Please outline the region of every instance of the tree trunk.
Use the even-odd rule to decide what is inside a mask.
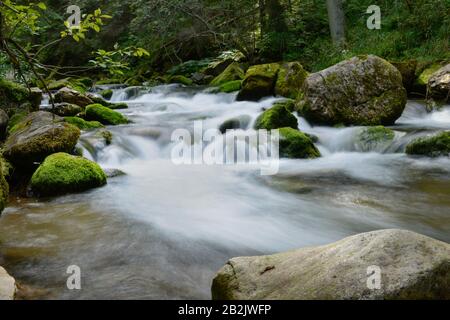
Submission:
[[[343,9],[343,0],[327,0],[327,7],[329,19],[329,23],[332,40],[335,45],[339,46],[345,43],[345,17]]]

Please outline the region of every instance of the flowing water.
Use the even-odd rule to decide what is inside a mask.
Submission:
[[[98,162],[103,168],[118,169],[127,174],[109,179],[107,186],[84,193],[43,200],[29,199],[13,199],[0,218],[0,262],[21,284],[23,296],[28,298],[119,299],[209,299],[211,281],[216,271],[230,258],[235,256],[268,254],[308,246],[328,243],[356,233],[386,228],[404,228],[450,242],[450,161],[449,157],[433,159],[408,157],[403,152],[407,143],[413,139],[439,130],[450,129],[450,106],[428,114],[421,102],[410,101],[402,117],[393,128],[397,133],[393,142],[362,153],[355,140],[361,128],[313,127],[299,117],[300,129],[317,137],[322,157],[314,160],[281,160],[280,171],[276,176],[261,176],[260,171],[251,166],[236,166],[174,165],[170,157],[172,148],[171,133],[178,128],[192,129],[194,121],[202,120],[204,129],[216,128],[227,119],[246,116],[249,128],[262,109],[270,107],[277,99],[271,98],[258,102],[235,102],[235,94],[211,94],[205,91],[171,85],[153,88],[115,88],[112,100],[128,102],[129,109],[121,111],[132,120],[132,124],[108,128],[114,135],[112,144],[108,146],[93,132],[83,134],[80,143],[85,156]],[[66,288],[67,268],[70,264],[81,267],[82,290],[71,291]]]

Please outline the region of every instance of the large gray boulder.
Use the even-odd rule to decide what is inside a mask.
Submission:
[[[343,124],[348,125],[392,125],[401,115],[405,107],[407,99],[406,91],[403,86],[401,74],[395,67],[385,60],[373,55],[355,57],[307,77],[303,87],[304,95],[300,97],[297,109],[306,119],[314,123],[329,125]]]
[[[446,65],[433,74],[430,78],[428,84],[429,95],[433,98],[438,100],[449,101],[450,97],[450,64]]]
[[[13,300],[15,295],[16,290],[16,286],[15,279],[10,276],[6,271],[6,270],[1,267],[0,268],[0,300]]]
[[[80,130],[76,127],[65,122],[64,119],[46,111],[39,111],[30,114],[11,129],[10,134],[4,145],[3,156],[14,165],[20,169],[28,170],[33,169],[48,156],[54,153],[61,152],[71,152],[74,148],[80,135]]]
[[[400,230],[382,230],[353,236],[328,245],[301,249],[294,251],[267,256],[233,258],[220,270],[213,281],[212,290],[213,299],[241,299],[245,300],[262,299],[284,299],[288,300],[305,299],[450,299],[450,245],[413,232]],[[373,282],[373,272],[377,267],[381,273],[380,283]]]

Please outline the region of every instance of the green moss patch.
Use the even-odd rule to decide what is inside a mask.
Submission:
[[[87,121],[81,118],[77,117],[66,117],[64,118],[65,122],[69,123],[77,127],[82,130],[89,130],[93,129],[102,128],[104,127],[100,122],[96,121]]]
[[[303,159],[320,157],[320,153],[318,149],[314,146],[312,139],[308,136],[300,131],[290,128],[279,128],[280,138],[280,156],[288,158],[299,158]]]
[[[277,104],[259,116],[255,124],[255,129],[264,129],[269,130],[281,128],[285,127],[289,127],[294,129],[298,129],[298,122],[296,117],[290,112],[286,108],[284,104]]]
[[[32,192],[39,196],[50,196],[83,191],[93,188],[102,186],[107,183],[107,179],[106,175],[98,164],[82,157],[74,156],[64,153],[57,153],[47,157],[37,170],[33,175],[31,181]]]
[[[244,78],[244,72],[238,63],[234,62],[229,65],[222,73],[211,81],[210,85],[213,86],[220,86],[228,82],[239,80],[243,80]]]
[[[406,149],[406,153],[410,155],[421,155],[430,157],[449,156],[450,154],[450,131],[446,131],[433,136],[419,138],[413,141],[407,145]]]
[[[105,125],[115,125],[126,124],[129,122],[127,118],[120,113],[109,108],[103,106],[99,104],[94,104],[86,107],[86,119],[92,121],[97,121]]]
[[[242,85],[242,80],[237,80],[235,81],[231,81],[223,84],[219,87],[219,91],[225,93],[230,93],[235,92],[240,90]]]

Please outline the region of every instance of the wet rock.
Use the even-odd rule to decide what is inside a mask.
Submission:
[[[260,300],[266,299],[304,300],[409,299],[450,299],[450,245],[413,232],[401,230],[382,230],[353,236],[328,245],[301,249],[269,256],[233,258],[221,269],[213,280],[212,291],[213,299]],[[381,271],[380,289],[370,289],[368,268],[374,266]]]
[[[16,292],[16,284],[15,279],[8,274],[4,268],[0,267],[0,300],[14,300]]]
[[[395,132],[392,130],[383,126],[376,126],[362,129],[358,134],[356,142],[356,147],[358,151],[368,152],[371,151],[380,151],[394,140],[395,136]]]
[[[251,119],[251,117],[247,115],[244,115],[237,117],[227,120],[219,126],[219,130],[222,134],[226,133],[227,130],[235,130],[240,129],[244,130],[247,129],[250,123]]]
[[[77,105],[69,103],[55,103],[54,107],[50,105],[42,109],[43,110],[50,112],[62,117],[70,117],[75,116],[81,112],[83,112],[84,109]]]
[[[270,96],[274,95],[275,86],[280,65],[276,63],[271,64],[257,65],[249,68],[246,73],[242,84],[242,88],[237,97],[237,101],[257,101],[264,97]]]
[[[279,151],[280,157],[288,158],[301,159],[312,159],[320,157],[320,152],[315,146],[311,137],[296,129],[288,128],[280,128],[279,131],[280,136],[279,147]]]
[[[291,62],[287,63],[282,64],[278,73],[275,88],[275,94],[281,96],[293,99],[296,99],[302,91],[302,87],[308,75],[308,72],[304,70],[303,66],[298,62]]]
[[[312,74],[308,76],[303,87],[304,93],[297,105],[299,111],[309,122],[328,125],[342,124],[347,125],[392,125],[401,115],[406,105],[406,91],[403,87],[401,74],[396,68],[386,61],[373,55],[359,56],[342,62],[325,70]]]
[[[99,165],[94,162],[84,158],[63,153],[56,153],[46,158],[33,175],[31,179],[31,189],[34,194],[40,196],[53,196],[63,194],[83,191],[105,185],[107,182],[107,177]]]
[[[294,129],[298,129],[298,123],[297,119],[291,112],[287,110],[285,104],[275,104],[273,107],[267,110],[258,117],[255,124],[255,129],[264,129],[269,130],[281,128],[285,127],[289,127]]]
[[[423,95],[421,96],[426,96],[428,83],[433,74],[443,67],[439,64],[435,63],[427,66],[420,71],[420,68],[419,70],[419,74],[415,81],[414,80],[413,89],[414,93],[417,93]]]
[[[30,102],[32,106],[33,111],[38,111],[43,98],[43,92],[40,88],[36,87],[34,87],[30,89],[29,97],[30,95]]]
[[[87,106],[85,111],[86,113],[86,120],[93,121],[97,121],[105,125],[113,125],[126,124],[129,122],[127,118],[120,113],[109,108],[103,106],[99,104],[94,104]]]
[[[126,175],[126,173],[118,169],[113,169],[114,168],[110,169],[104,169],[104,171],[107,177],[109,178],[113,178]]]
[[[70,124],[64,122],[64,119],[45,111],[38,111],[30,114],[12,128],[13,129],[4,146],[4,157],[19,169],[27,170],[34,168],[36,163],[40,163],[49,155],[58,152],[71,152],[74,148],[80,135],[80,130],[76,127]]]
[[[231,81],[242,80],[244,79],[244,72],[238,63],[234,62],[228,66],[223,72],[211,81],[210,85],[213,86],[220,86]]]
[[[450,131],[446,131],[430,136],[419,138],[413,141],[407,145],[406,149],[406,153],[410,155],[419,155],[431,157],[450,156]]]
[[[96,121],[87,121],[81,118],[77,117],[66,117],[64,118],[65,122],[69,123],[77,127],[81,130],[88,130],[102,128],[104,127],[100,122]]]
[[[75,90],[65,87],[61,89],[56,93],[54,98],[55,102],[60,103],[65,103],[74,104],[79,106],[83,108],[89,105],[95,103],[88,96]]]
[[[416,60],[410,60],[408,61],[391,62],[391,64],[397,68],[401,74],[402,75],[402,79],[403,85],[407,91],[407,92],[411,92],[416,78],[416,71],[418,64]]]
[[[450,98],[450,64],[448,64],[437,71],[433,73],[428,82],[428,86],[429,96],[437,100],[447,102]]]
[[[235,61],[232,58],[211,62],[205,69],[204,67],[203,73],[206,75],[215,77],[219,75],[223,72],[224,72],[227,67]]]

